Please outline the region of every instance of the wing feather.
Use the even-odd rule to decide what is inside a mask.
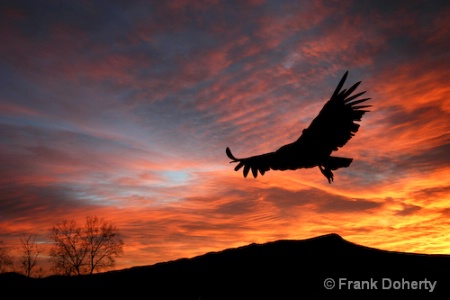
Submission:
[[[348,71],[346,71],[346,72],[341,79],[332,95],[331,99],[332,98],[333,98],[337,96],[341,88],[342,88],[345,81],[348,75]]]
[[[346,98],[345,103],[349,102],[358,97],[364,94],[365,93],[367,92],[365,91],[363,92],[361,92],[350,97]],[[352,102],[353,104],[357,104],[365,101],[371,98],[364,98],[366,99],[362,99]]]
[[[362,81],[355,83],[352,87],[347,90],[345,90],[342,92],[342,96],[341,97],[345,99],[346,98],[358,87],[361,82]]]
[[[239,164],[233,169],[236,171],[237,171],[243,167],[244,165],[244,163],[243,162],[239,162]]]
[[[251,170],[254,177],[255,179],[257,177],[258,173],[258,168],[257,170],[256,166],[251,166]]]
[[[250,169],[250,165],[249,164],[245,164],[244,167],[243,174],[245,178],[246,178]]]

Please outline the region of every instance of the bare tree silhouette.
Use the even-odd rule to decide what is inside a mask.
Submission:
[[[3,241],[0,241],[0,273],[3,273],[11,270],[13,266],[13,261],[11,256],[7,248],[3,246]]]
[[[29,234],[28,236],[24,235],[20,237],[21,247],[21,251],[20,262],[22,266],[24,273],[27,277],[31,277],[31,273],[38,263],[38,257],[41,252],[36,243],[36,235]]]
[[[115,265],[115,257],[122,254],[123,242],[116,227],[111,223],[96,217],[87,217],[85,227],[78,227],[75,221],[70,221],[64,220],[62,223],[54,225],[50,230],[50,237],[54,243],[50,253],[54,263],[56,272],[71,275],[92,274],[93,272],[111,268]]]

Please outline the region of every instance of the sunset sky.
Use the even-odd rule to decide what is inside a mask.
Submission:
[[[76,220],[81,226],[87,216],[97,216],[116,224],[124,240],[124,255],[117,259],[117,269],[193,256],[228,248],[283,239],[304,239],[335,232],[351,242],[382,249],[409,252],[450,254],[450,3],[446,1],[263,1],[31,1],[1,1],[0,11],[0,240],[14,253],[22,234],[37,234],[38,243],[46,248],[49,228],[63,220]],[[373,108],[362,119],[359,132],[335,155],[355,158],[350,167],[335,172],[335,183],[329,184],[318,168],[291,171],[269,171],[263,176],[243,178],[242,171],[235,172],[225,153],[227,145],[238,158],[272,151],[297,139],[329,98],[340,79],[347,69],[349,74],[345,87],[362,80],[358,91],[366,91]]]

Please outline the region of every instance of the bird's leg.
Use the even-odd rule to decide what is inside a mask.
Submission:
[[[329,168],[321,166],[320,164],[319,167],[319,168],[322,174],[327,178],[329,183],[333,182],[334,178],[334,176],[332,172]]]

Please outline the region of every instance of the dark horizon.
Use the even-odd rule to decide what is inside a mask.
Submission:
[[[337,234],[330,234],[304,240],[282,240],[261,244],[252,244],[241,247],[208,253],[193,258],[176,260],[162,263],[91,275],[68,277],[53,276],[46,278],[32,280],[7,274],[0,275],[0,286],[3,291],[18,290],[25,294],[41,295],[55,290],[55,285],[63,289],[74,291],[74,295],[84,295],[91,292],[96,294],[109,295],[125,292],[129,295],[145,292],[151,295],[164,295],[168,297],[182,297],[176,299],[198,299],[199,295],[207,299],[223,299],[235,294],[234,299],[254,299],[258,297],[273,295],[337,297],[336,296],[368,297],[375,296],[425,296],[429,298],[441,297],[450,295],[450,287],[446,284],[450,278],[447,270],[450,265],[450,255],[420,255],[386,251],[367,247],[348,242]]]

